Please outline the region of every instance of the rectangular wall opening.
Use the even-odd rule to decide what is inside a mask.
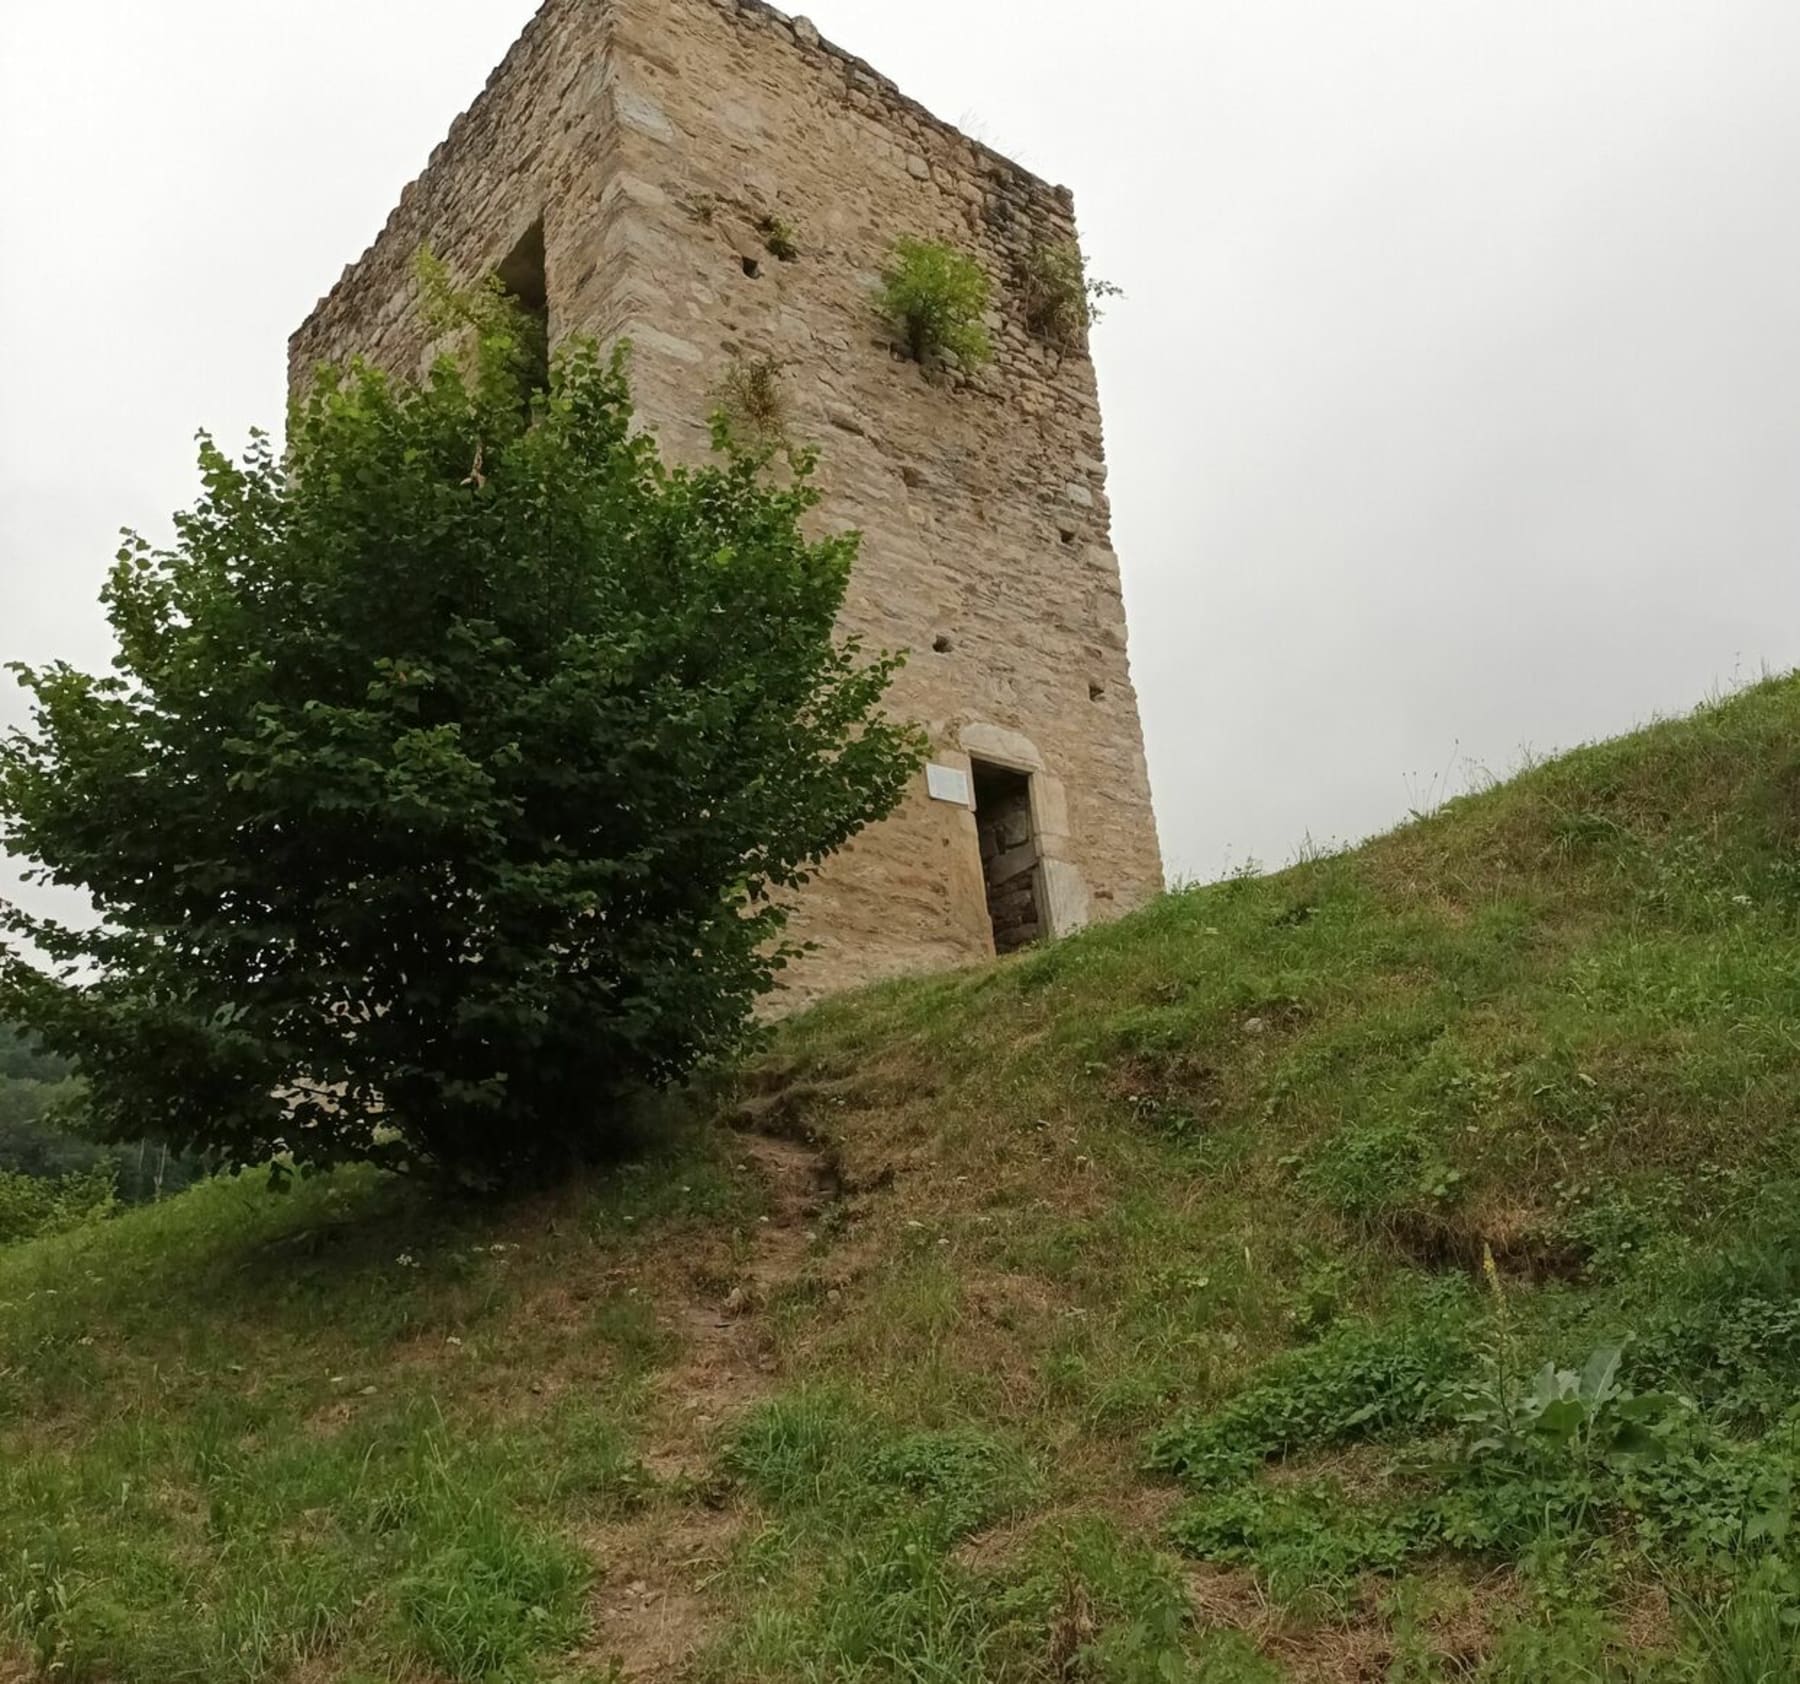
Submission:
[[[996,952],[1004,955],[1037,941],[1045,933],[1040,903],[1039,856],[1032,818],[1030,774],[975,760],[971,767],[976,821],[988,906]]]
[[[541,215],[520,239],[495,272],[504,292],[527,314],[532,337],[527,349],[528,364],[527,381],[532,390],[547,390],[549,386],[549,335],[545,232]]]

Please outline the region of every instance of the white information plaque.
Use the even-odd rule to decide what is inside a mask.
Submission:
[[[929,762],[926,767],[928,794],[932,799],[968,807],[970,803],[970,783],[968,774],[961,769]]]

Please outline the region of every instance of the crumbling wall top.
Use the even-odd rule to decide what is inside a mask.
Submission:
[[[299,360],[325,340],[335,298],[385,249],[403,245],[407,261],[426,231],[440,223],[442,185],[501,150],[497,128],[529,111],[534,117],[561,101],[580,74],[602,51],[613,0],[545,0],[468,107],[454,119],[446,135],[432,150],[424,170],[403,188],[384,225],[360,256],[346,265],[333,289],[321,297],[290,338],[290,360]],[[1070,210],[1074,199],[1069,188],[1051,183],[931,112],[864,60],[826,39],[805,16],[791,15],[764,0],[704,0],[748,30],[774,31],[841,80],[847,89],[886,108],[900,125],[916,124],[963,146],[985,174]]]

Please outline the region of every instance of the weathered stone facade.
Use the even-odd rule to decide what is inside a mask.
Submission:
[[[923,776],[900,810],[836,857],[803,898],[794,931],[818,946],[791,977],[799,999],[882,976],[972,961],[996,951],[975,801],[980,787],[1026,792],[1028,838],[989,849],[1029,873],[999,896],[1022,913],[1000,931],[1004,947],[1026,926],[1050,936],[1129,909],[1162,884],[1105,489],[1100,416],[1091,362],[1043,343],[1027,329],[1017,278],[1036,250],[1075,238],[1071,198],[935,119],[870,68],[759,0],[548,0],[366,251],[292,338],[290,379],[356,352],[395,370],[417,371],[431,350],[415,311],[412,256],[426,242],[465,277],[498,269],[541,237],[550,334],[632,339],[634,399],[668,457],[691,460],[707,448],[707,418],[733,360],[776,358],[793,436],[822,445],[823,523],[865,535],[843,622],[871,647],[910,650],[891,703],[929,731],[937,797]],[[967,379],[935,381],[901,355],[871,304],[880,269],[897,237],[949,241],[979,258],[994,284],[994,361]],[[981,816],[993,838],[1021,830],[1017,811]],[[769,249],[774,222],[794,241],[786,260]],[[1029,775],[1025,783],[987,775],[988,766]]]

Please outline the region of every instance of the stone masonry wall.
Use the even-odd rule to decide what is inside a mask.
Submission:
[[[706,419],[733,358],[777,358],[793,436],[823,445],[821,529],[856,526],[865,536],[842,622],[871,646],[911,650],[891,705],[926,725],[937,762],[968,769],[971,757],[1029,772],[1043,914],[1055,934],[1138,904],[1162,886],[1105,493],[1100,417],[1090,361],[1055,351],[1026,332],[1015,277],[1033,247],[1075,237],[1070,197],[938,122],[868,67],[757,0],[550,0],[361,260],[293,339],[291,376],[358,350],[395,369],[414,369],[430,347],[409,312],[411,253],[425,240],[469,276],[496,265],[540,213],[544,218],[551,332],[632,338],[635,401],[669,458],[694,459],[706,449]],[[897,813],[835,858],[803,898],[794,931],[819,945],[792,977],[792,998],[994,952],[973,811],[927,797],[923,778]],[[965,381],[933,380],[902,355],[870,303],[884,258],[902,235],[948,240],[979,257],[994,283],[994,362]],[[795,256],[778,260],[758,224],[775,217],[793,233]]]
[[[615,294],[623,276],[604,256],[620,201],[607,191],[615,142],[609,56],[609,8],[595,0],[548,0],[488,80],[485,90],[431,154],[427,169],[407,187],[378,237],[295,332],[289,343],[289,390],[298,391],[320,362],[343,362],[356,354],[395,373],[421,374],[436,346],[419,313],[413,263],[421,246],[428,245],[460,276],[477,277],[497,267],[540,216],[545,224],[546,271],[556,277],[549,310],[552,339],[577,330],[606,340],[616,337],[622,306]]]

